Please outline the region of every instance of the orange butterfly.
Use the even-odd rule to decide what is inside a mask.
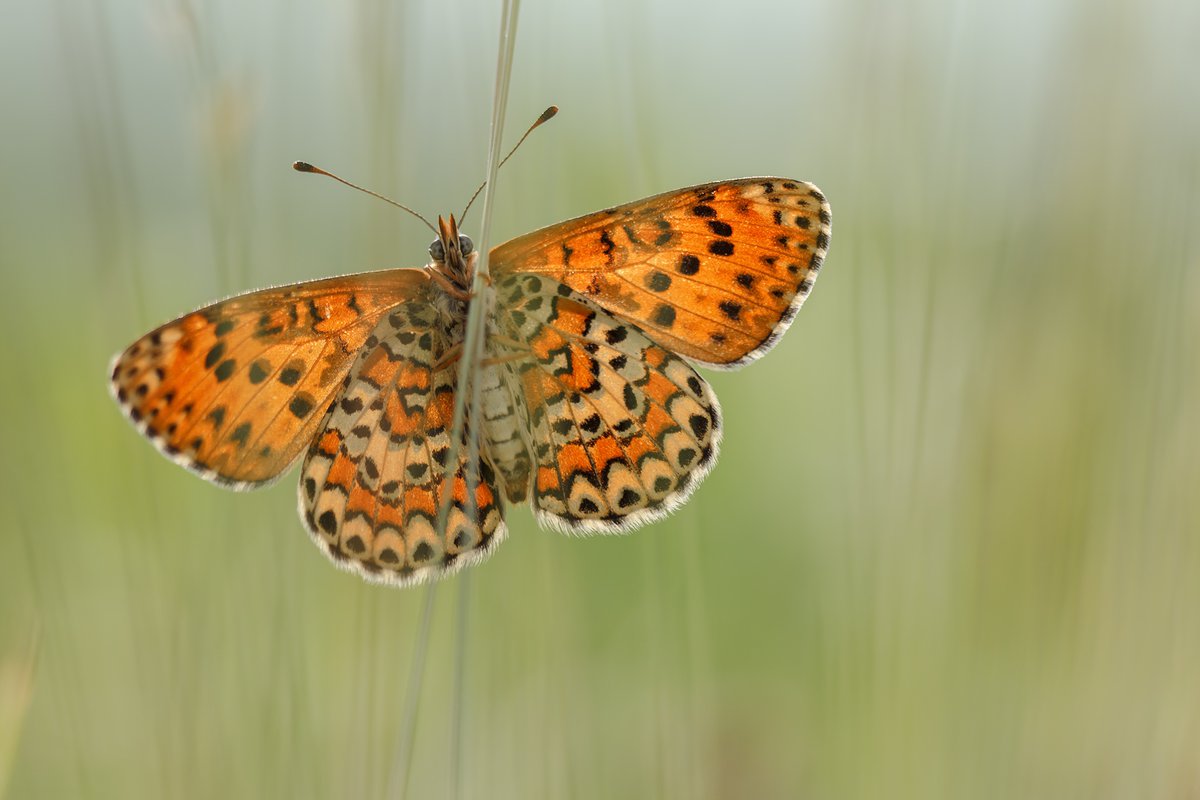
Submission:
[[[125,415],[168,457],[215,483],[241,490],[276,480],[304,452],[299,491],[300,514],[311,535],[336,563],[377,581],[406,586],[483,559],[505,535],[502,495],[512,503],[528,499],[539,522],[572,533],[625,531],[663,516],[685,501],[715,462],[722,427],[717,399],[690,362],[718,369],[735,369],[763,355],[776,343],[808,295],[829,246],[830,211],[824,195],[809,183],[783,178],[747,178],[682,189],[559,223],[500,245],[490,253],[493,301],[486,319],[485,357],[475,374],[480,405],[467,415],[460,446],[451,448],[457,369],[477,254],[452,217],[439,223],[428,266],[348,275],[243,294],[190,313],[143,336],[113,360],[112,390]],[[437,523],[442,491],[453,496],[444,530]]]

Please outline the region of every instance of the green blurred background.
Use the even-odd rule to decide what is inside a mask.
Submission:
[[[726,436],[719,467],[675,517],[628,537],[573,539],[537,529],[525,508],[510,510],[511,538],[486,565],[435,587],[427,647],[420,632],[428,591],[380,589],[330,567],[296,520],[293,475],[266,491],[239,496],[205,484],[159,457],[123,420],[105,390],[108,358],[151,326],[228,293],[342,272],[424,263],[429,231],[386,205],[287,168],[298,158],[338,171],[430,214],[458,211],[484,174],[499,3],[12,0],[0,36],[0,256],[6,288],[0,323],[0,493],[0,793],[13,797],[408,797],[1200,798],[1200,386],[1195,343],[1200,335],[1200,5],[1180,0],[840,2],[524,2],[518,35],[507,141],[551,102],[563,110],[501,173],[493,233],[497,241],[570,216],[676,187],[727,177],[772,173],[817,182],[835,209],[831,254],[811,299],[778,349],[744,373],[710,375],[725,408]]]

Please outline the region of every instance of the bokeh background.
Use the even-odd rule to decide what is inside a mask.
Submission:
[[[0,793],[16,798],[143,797],[1200,798],[1200,393],[1196,343],[1200,337],[1200,5],[1169,0],[843,2],[755,0],[711,7],[675,0],[522,4],[506,140],[552,102],[563,110],[502,172],[492,232],[498,240],[606,205],[717,178],[774,173],[817,182],[835,209],[831,254],[811,299],[779,348],[744,372],[712,375],[728,426],[719,467],[675,517],[629,537],[573,539],[537,529],[525,508],[510,511],[511,538],[486,565],[428,590],[380,589],[329,567],[296,520],[293,476],[262,492],[239,496],[205,484],[163,459],[125,423],[105,391],[108,358],[151,326],[225,294],[346,271],[422,264],[430,235],[418,222],[377,201],[288,169],[295,158],[331,168],[430,214],[458,211],[484,174],[499,2],[234,2],[230,0],[7,0],[0,32],[0,260],[4,277],[0,335]]]

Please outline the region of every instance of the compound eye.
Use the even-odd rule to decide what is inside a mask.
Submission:
[[[461,254],[465,256],[473,252],[474,246],[472,240],[465,235],[459,235],[459,245]]]
[[[432,259],[437,262],[443,262],[445,258],[445,252],[444,247],[440,239],[435,239],[429,247],[429,254]]]

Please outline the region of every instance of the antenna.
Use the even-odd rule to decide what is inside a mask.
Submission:
[[[360,191],[380,199],[409,213],[421,220],[437,235],[439,231],[420,214],[408,207],[382,195],[345,180],[334,174],[303,161],[297,161],[292,164],[293,169],[299,172],[312,173],[327,176],[349,187]]]
[[[539,126],[553,118],[558,112],[558,107],[552,105],[546,109],[522,136],[496,168],[502,167],[512,156],[529,135]],[[472,196],[461,215],[459,215],[460,223],[475,200],[486,185],[486,181],[483,182]]]

